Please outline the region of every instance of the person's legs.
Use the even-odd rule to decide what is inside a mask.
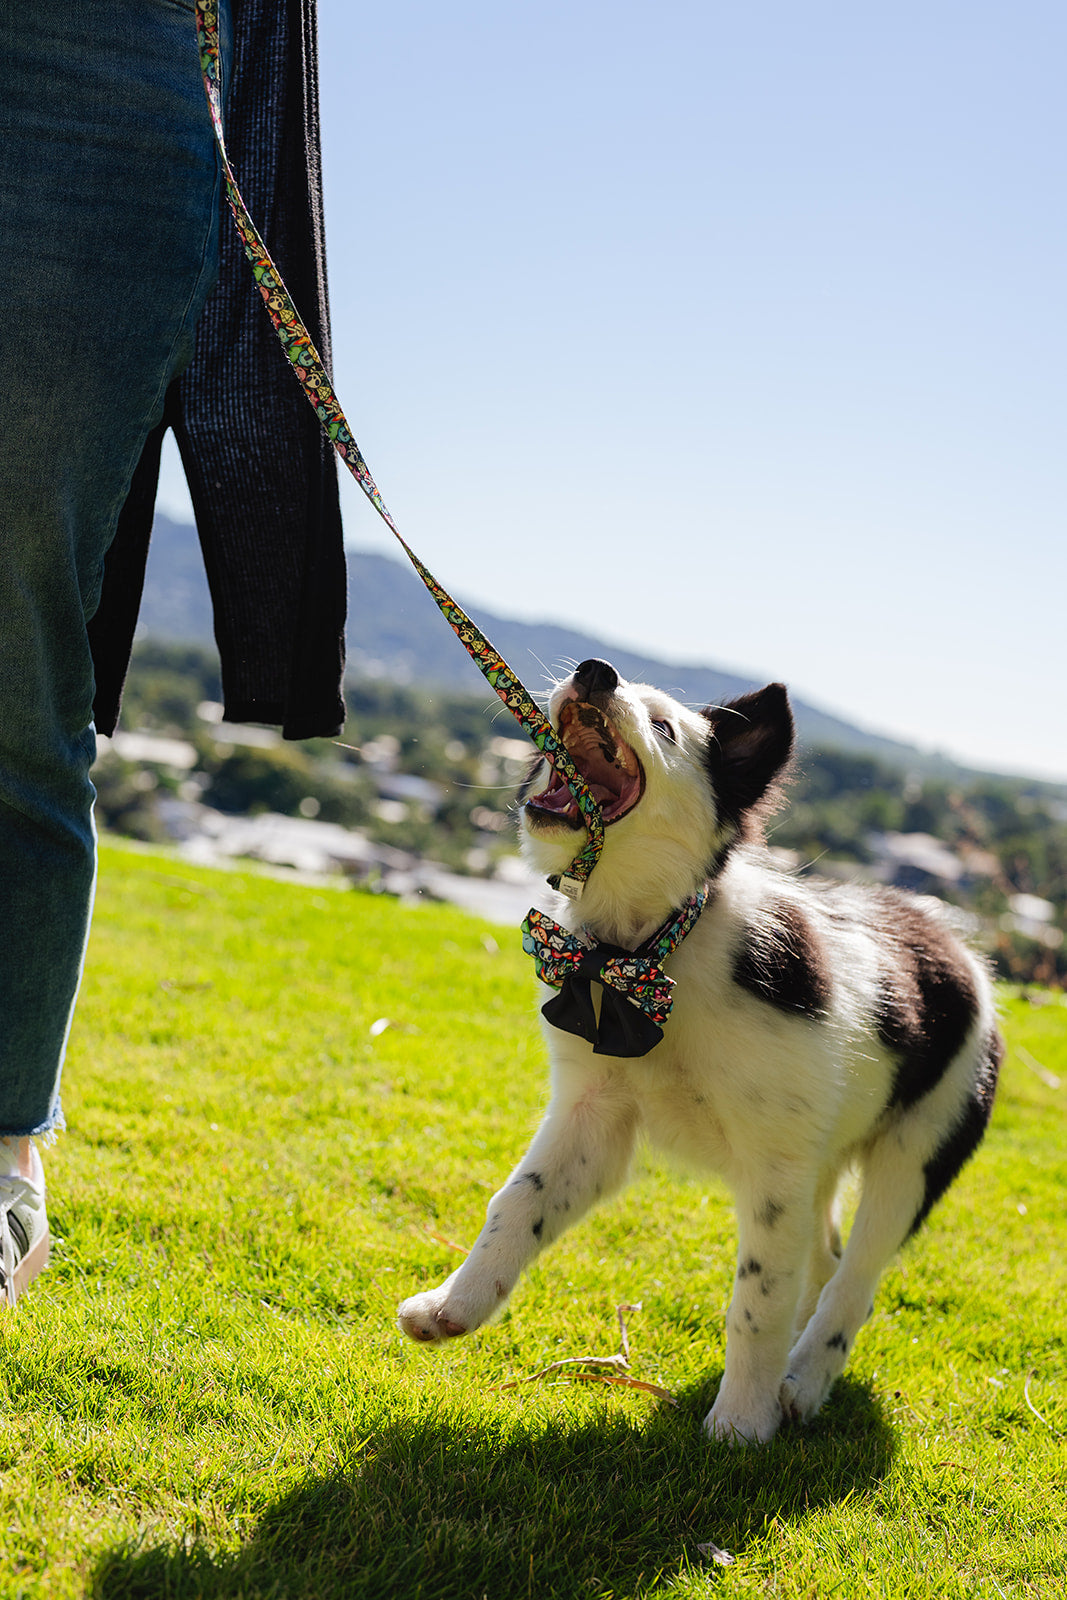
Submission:
[[[4,92],[0,104],[0,229],[5,381],[0,396],[0,1121],[0,1170],[8,1151],[26,1165],[26,1147],[11,1141],[61,1128],[59,1077],[87,936],[95,866],[91,787],[93,672],[85,626],[97,603],[103,563],[146,434],[160,417],[166,385],[190,355],[192,330],[215,273],[218,207],[216,158],[200,75],[192,5],[178,0],[52,0],[44,7],[23,7],[5,42]]]

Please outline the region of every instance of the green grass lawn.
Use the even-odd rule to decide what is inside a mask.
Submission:
[[[992,1131],[978,1156],[886,1278],[848,1370],[816,1424],[754,1452],[710,1446],[699,1427],[719,1379],[735,1238],[729,1201],[720,1187],[642,1159],[631,1188],[543,1257],[497,1326],[440,1350],[407,1343],[394,1326],[398,1300],[450,1271],[540,1114],[546,1077],[531,975],[517,936],[452,911],[190,867],[166,857],[106,848],[89,966],[64,1079],[70,1130],[47,1156],[54,1264],[14,1314],[0,1317],[2,1375],[0,1597],[418,1597],[422,1600],[620,1599],[632,1596],[1057,1596],[1067,1589],[1067,1013],[1061,996],[1004,1000],[1010,1048]],[[670,1390],[675,1406],[646,1392],[557,1374],[513,1388],[496,1387],[566,1358],[617,1351],[619,1303],[641,1303],[628,1317],[632,1377]]]

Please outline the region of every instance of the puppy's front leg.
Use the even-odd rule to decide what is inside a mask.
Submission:
[[[770,1191],[765,1187],[761,1199],[738,1196],[739,1247],[734,1292],[728,1314],[725,1372],[716,1400],[704,1423],[707,1433],[730,1444],[768,1441],[777,1430],[782,1418],[779,1390],[787,1366],[792,1327],[801,1285],[798,1267],[807,1259],[813,1223],[810,1196],[799,1202],[767,1197]]]
[[[410,1297],[398,1308],[399,1327],[417,1341],[436,1341],[473,1331],[504,1305],[525,1266],[549,1243],[586,1212],[594,1202],[618,1188],[625,1179],[634,1143],[637,1119],[634,1104],[607,1076],[575,1097],[556,1095],[530,1148],[501,1191],[490,1201],[486,1223],[466,1260],[439,1288]]]

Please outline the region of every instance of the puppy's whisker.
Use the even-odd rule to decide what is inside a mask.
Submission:
[[[796,870],[800,873],[810,872],[816,866],[818,862],[826,858],[830,854],[828,849],[821,852],[811,859],[800,864]]]
[[[507,792],[512,793],[516,787],[516,783],[498,784],[489,784],[471,783],[456,779],[452,782],[455,788],[487,793],[492,792]]]
[[[554,686],[558,683],[558,679],[540,656],[531,649],[529,654],[542,670],[546,678]]]

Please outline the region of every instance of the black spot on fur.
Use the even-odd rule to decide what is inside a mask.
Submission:
[[[743,1280],[752,1275],[759,1275],[762,1271],[761,1263],[754,1258],[750,1258],[740,1265],[737,1270],[737,1276],[739,1280]]]
[[[990,1119],[999,1068],[1004,1056],[1004,1044],[998,1032],[993,1030],[987,1043],[982,1069],[955,1125],[925,1165],[925,1192],[923,1201],[911,1227],[909,1237],[919,1229],[935,1203],[941,1197],[980,1143]]]
[[[831,1000],[830,979],[821,948],[810,924],[798,907],[781,900],[770,906],[762,924],[747,930],[745,939],[734,960],[733,978],[740,987],[784,1012],[816,1020],[824,1016]]]
[[[785,1209],[784,1205],[769,1198],[756,1213],[756,1222],[767,1229],[772,1229],[783,1214]]]
[[[518,1183],[529,1182],[533,1186],[536,1192],[542,1192],[544,1188],[544,1181],[542,1176],[539,1172],[531,1171],[521,1175],[514,1181]]]
[[[882,980],[876,1024],[880,1041],[896,1057],[897,1065],[889,1102],[890,1108],[907,1109],[935,1087],[965,1041],[978,1013],[978,999],[973,975],[961,949],[951,934],[913,903],[899,896],[884,894],[875,903],[879,909],[878,930],[891,946],[892,964]]]
[[[532,1226],[531,1232],[535,1237],[540,1238],[542,1234],[544,1222],[544,1218],[540,1217]]]
[[[843,1332],[844,1331],[840,1331],[826,1341],[826,1348],[831,1349],[839,1349],[843,1352],[847,1351],[847,1341]]]

